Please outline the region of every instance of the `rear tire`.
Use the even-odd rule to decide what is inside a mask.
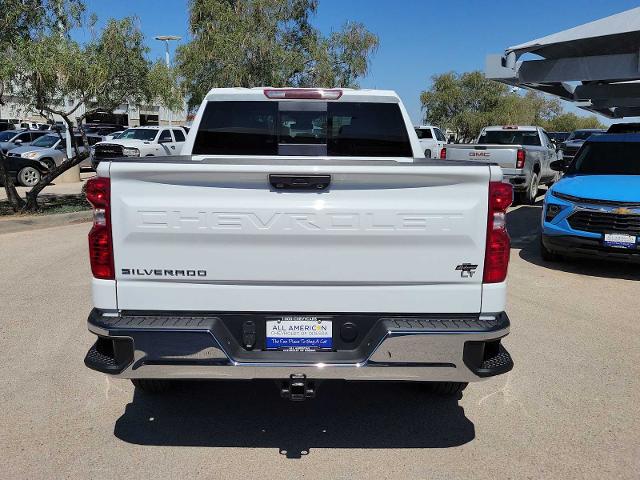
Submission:
[[[131,381],[136,389],[142,390],[146,393],[155,394],[163,393],[171,389],[172,385],[171,381],[160,379],[132,379]]]
[[[426,384],[429,392],[439,396],[456,396],[462,393],[469,383],[464,382],[430,382]]]
[[[531,205],[535,204],[536,198],[538,194],[539,190],[539,174],[533,171],[530,183],[524,192],[520,192],[519,199],[519,203],[524,204]]]

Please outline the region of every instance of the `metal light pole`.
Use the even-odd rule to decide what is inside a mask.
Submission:
[[[181,40],[182,36],[170,35],[160,35],[153,38],[160,41],[164,41],[165,45],[165,57],[167,68],[170,69],[171,67],[170,56],[169,45],[169,41],[176,41]],[[172,124],[172,112],[169,108],[169,126],[173,125]]]

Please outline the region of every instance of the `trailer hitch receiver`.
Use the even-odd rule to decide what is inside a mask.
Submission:
[[[282,382],[281,387],[281,397],[294,401],[303,401],[307,399],[315,397],[315,385],[313,381],[307,379],[305,374],[291,374],[289,379]]]

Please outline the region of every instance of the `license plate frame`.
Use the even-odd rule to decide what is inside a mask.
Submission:
[[[638,236],[630,234],[617,232],[605,232],[603,235],[603,244],[608,247],[612,248],[625,249],[634,249],[638,248]]]
[[[269,350],[290,351],[331,351],[333,347],[333,323],[330,317],[298,315],[285,315],[276,317],[266,317],[265,322],[265,348]]]

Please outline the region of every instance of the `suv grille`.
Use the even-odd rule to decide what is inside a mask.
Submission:
[[[590,211],[579,211],[568,217],[568,222],[573,229],[583,231],[596,233],[613,232],[617,232],[635,234],[640,234],[640,215],[628,214],[618,214]]]
[[[104,159],[105,158],[122,157],[123,155],[123,147],[119,145],[108,144],[95,145],[94,157]]]

